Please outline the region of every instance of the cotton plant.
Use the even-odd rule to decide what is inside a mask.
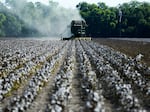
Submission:
[[[60,112],[64,111],[67,104],[67,103],[71,97],[71,85],[73,78],[74,71],[75,65],[74,66],[75,58],[75,45],[73,42],[72,48],[66,53],[69,55],[67,55],[65,60],[67,61],[63,63],[61,70],[56,76],[55,79],[55,90],[51,97],[50,98],[50,104],[47,105],[48,109],[47,107],[46,111],[56,112]]]
[[[36,74],[32,76],[29,82],[29,85],[27,85],[27,88],[26,88],[21,96],[19,96],[12,98],[11,102],[10,103],[4,110],[7,111],[26,111],[35,99],[39,93],[42,88],[45,84],[43,83],[47,83],[49,78],[52,73],[52,71],[55,66],[56,62],[57,62],[62,59],[63,55],[64,50],[65,52],[65,46],[64,49],[60,52],[56,53],[50,60],[45,60],[44,64],[41,68],[41,69],[36,71]],[[40,61],[43,59],[45,58],[41,58]]]
[[[104,46],[100,47],[100,49],[97,48],[99,47],[97,44],[97,46],[93,43],[82,42],[83,45],[85,49],[89,49],[85,51],[89,52],[87,53],[97,67],[98,71],[99,69],[100,76],[100,80],[103,81],[103,84],[101,85],[105,86],[106,89],[103,90],[107,93],[108,97],[113,98],[121,104],[119,107],[122,111],[144,111],[142,112],[146,111],[141,106],[138,100],[133,94],[132,90],[132,86],[129,84],[124,84],[124,82],[120,75],[118,71],[117,71],[113,69],[117,67],[121,64],[116,65],[116,67],[115,66],[111,64],[113,60],[115,62],[112,64],[115,64],[123,61],[121,60],[123,59],[117,58],[115,57],[120,55],[118,54],[113,53],[113,51],[108,48]],[[114,55],[114,59],[113,57]],[[117,70],[119,70],[118,68]],[[134,73],[136,73],[135,71]],[[89,44],[91,45],[88,45]],[[98,51],[99,50],[101,51]]]

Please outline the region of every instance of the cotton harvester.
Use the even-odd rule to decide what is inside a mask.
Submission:
[[[86,31],[87,25],[85,21],[83,20],[72,20],[70,27],[71,28],[71,32],[72,36],[69,38],[63,38],[63,40],[77,39],[80,40],[91,40],[91,37],[86,37]]]

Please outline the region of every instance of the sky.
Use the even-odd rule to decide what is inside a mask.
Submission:
[[[56,2],[60,3],[58,4],[66,8],[75,8],[75,7],[79,2],[83,2],[84,1],[89,3],[93,3],[104,2],[106,5],[111,6],[118,6],[116,5],[121,4],[126,2],[130,2],[132,0],[51,0]],[[48,4],[48,1],[50,0],[27,0],[29,1],[33,1],[34,2],[38,1],[44,3],[44,4]],[[149,2],[150,2],[150,0],[136,0],[142,2],[144,1]]]

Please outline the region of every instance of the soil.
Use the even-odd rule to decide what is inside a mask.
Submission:
[[[92,40],[100,44],[109,46],[110,47],[111,47],[116,50],[126,54],[126,55],[130,56],[134,58],[139,54],[141,54],[145,56],[142,58],[142,62],[146,63],[147,66],[150,66],[150,42],[135,41],[125,40],[109,39],[101,38],[97,38]]]

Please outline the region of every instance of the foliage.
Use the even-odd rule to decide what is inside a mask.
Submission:
[[[88,36],[97,37],[117,37],[121,36],[128,37],[149,37],[150,35],[150,4],[145,2],[141,3],[136,1],[131,1],[133,2],[125,3],[117,7],[109,7],[104,3],[99,2],[98,4],[89,4],[85,2],[82,2],[77,5],[78,10],[79,9],[80,13],[83,18],[87,23],[88,27],[87,30],[87,34]],[[27,2],[27,0],[6,0],[5,4],[0,2],[0,35],[1,37],[5,36],[8,37],[13,36],[17,37],[22,36],[20,37],[29,36],[43,36],[48,35],[51,33],[58,33],[58,28],[55,32],[51,24],[55,26],[59,25],[63,27],[65,23],[58,22],[61,18],[62,22],[71,17],[69,17],[65,15],[70,15],[63,10],[63,7],[61,11],[58,8],[58,3],[51,1],[50,0],[49,5],[45,5],[39,2],[34,3],[30,2]],[[120,8],[123,14],[121,24],[119,21],[119,16],[118,11]],[[53,20],[53,23],[49,22]],[[56,11],[53,10],[55,9]]]
[[[110,37],[115,36],[115,37],[119,36],[132,37],[149,37],[150,35],[150,4],[145,2],[141,3],[142,2],[131,1],[133,2],[125,3],[123,4],[118,7],[108,7],[105,3],[91,4],[84,2],[78,4],[77,7],[79,10],[82,17],[84,18],[88,25],[88,28],[87,35],[95,37]],[[119,10],[120,8],[123,14],[121,24],[119,21]]]
[[[53,11],[53,7],[57,8],[57,3],[50,1],[49,5],[45,5],[39,2],[34,3],[30,2],[27,2],[27,0],[6,0],[5,3],[1,3],[0,1],[0,36],[11,37],[17,37],[21,36],[22,37],[27,36],[25,37],[36,36],[46,36],[49,34],[50,30],[49,26],[51,25],[50,20],[50,19],[54,19],[56,20],[57,18],[53,16],[52,18],[50,15],[50,14],[54,13]]]
[[[17,16],[17,11],[18,11],[20,10],[15,10],[17,6],[15,4],[15,0],[14,1],[12,0],[6,0],[6,3],[5,4],[0,2],[0,37],[12,37],[27,36],[34,36],[38,34],[39,34],[37,30],[36,29],[32,27],[20,18],[18,14]],[[7,6],[6,4],[7,2]],[[31,10],[32,12],[32,9]]]

